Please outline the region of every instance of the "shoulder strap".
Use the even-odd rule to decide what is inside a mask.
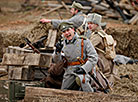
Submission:
[[[83,26],[85,24],[86,20],[86,16],[87,15],[83,14],[84,18],[82,25]]]
[[[77,38],[79,38],[85,40],[88,38],[82,35]]]
[[[81,59],[83,59],[83,51],[84,43],[84,39],[81,39]]]
[[[98,33],[101,37],[105,38],[107,34],[102,30],[99,30]]]

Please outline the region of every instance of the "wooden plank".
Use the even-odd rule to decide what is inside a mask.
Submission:
[[[54,47],[55,43],[56,43],[57,31],[58,30],[53,30],[51,36],[51,40],[49,44],[49,47]]]
[[[16,66],[12,68],[9,68],[8,77],[9,80],[34,80],[34,76],[35,70],[34,72],[33,67],[29,66]]]
[[[53,89],[48,88],[32,87],[26,87],[25,92],[24,102],[41,102],[39,101],[46,102],[79,102],[81,99],[81,102],[110,102],[117,101],[115,102],[121,101],[119,102],[124,101],[125,101],[129,100],[130,102],[135,99],[133,98],[135,97],[123,96],[119,95],[105,94],[101,92],[101,93],[84,92],[80,91],[65,90]]]
[[[51,40],[52,30],[53,29],[49,29],[47,41],[45,46],[48,47],[49,44]]]
[[[49,67],[52,60],[52,55],[50,54],[39,54],[31,53],[19,54],[11,53],[13,54],[5,53],[3,57],[2,64],[3,65],[8,65],[13,66],[17,65],[28,66],[38,66],[45,67]]]
[[[21,48],[17,46],[8,46],[7,50],[6,48],[6,53],[33,53],[33,51],[31,50],[26,50],[28,49]]]
[[[57,7],[52,9],[51,10],[47,12],[42,14],[42,16],[44,16],[54,11],[63,7],[63,5],[61,5]]]
[[[133,25],[136,24],[137,20],[138,22],[138,12],[136,15],[129,20],[129,24]]]
[[[57,31],[57,30],[50,29],[48,35],[47,41],[45,47],[46,45],[46,49],[50,49],[53,50],[54,48],[55,42],[56,44]]]
[[[7,66],[1,66],[0,64],[0,77],[4,76],[8,74],[7,70]]]
[[[40,67],[28,66],[11,66],[13,67],[9,68],[8,75],[8,79],[11,80],[40,80],[47,76],[48,74],[48,68],[41,68],[40,70]]]
[[[68,12],[70,13],[70,11],[68,7],[63,0],[62,2],[61,0],[61,3]]]

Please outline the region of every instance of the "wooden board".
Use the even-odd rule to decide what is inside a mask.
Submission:
[[[135,100],[134,97],[128,96],[114,95],[110,94],[98,93],[86,92],[78,91],[66,90],[52,89],[48,88],[32,87],[26,87],[25,91],[25,95],[24,102],[123,102],[129,100],[131,102],[133,100]]]
[[[8,79],[11,80],[40,80],[44,78],[48,75],[48,68],[43,68],[31,66],[11,66],[11,68],[9,68],[8,75]]]
[[[133,25],[136,24],[137,20],[138,22],[138,13],[136,14],[134,14],[136,15],[129,20],[129,24]]]
[[[35,70],[34,72],[33,67],[27,66],[16,66],[12,68],[9,68],[8,77],[9,80],[34,80],[34,76]]]
[[[52,59],[52,55],[50,54],[39,54],[31,53],[19,54],[11,53],[13,54],[5,53],[3,56],[2,65],[6,65],[13,66],[17,65],[26,66],[34,66],[49,67],[50,66]]]
[[[25,53],[32,53],[33,51],[32,50],[28,50],[23,48],[21,48],[17,46],[8,46],[8,48],[6,48],[6,53],[18,53],[16,54]]]
[[[50,29],[48,35],[47,41],[45,46],[48,48],[54,48],[55,42],[56,44],[57,31],[57,30]]]

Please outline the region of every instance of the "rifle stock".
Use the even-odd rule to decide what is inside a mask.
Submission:
[[[24,38],[24,39],[26,42],[32,49],[35,53],[40,54],[40,51],[34,47],[31,43],[28,38]]]
[[[93,79],[99,86],[103,92],[107,94],[108,92],[108,90],[104,89],[104,88],[101,83],[97,80],[93,73],[89,73],[89,74]],[[78,61],[82,64],[86,63],[85,62],[82,58],[77,57]]]

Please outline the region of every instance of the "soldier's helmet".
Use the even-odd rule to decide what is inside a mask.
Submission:
[[[81,4],[74,1],[72,5],[72,9],[73,8],[80,10],[83,10],[83,6]]]
[[[98,14],[94,13],[91,13],[87,15],[86,23],[87,22],[91,22],[95,24],[101,25],[102,16]]]
[[[63,22],[59,24],[58,29],[62,32],[66,31],[67,29],[72,28],[74,27],[72,22]]]

